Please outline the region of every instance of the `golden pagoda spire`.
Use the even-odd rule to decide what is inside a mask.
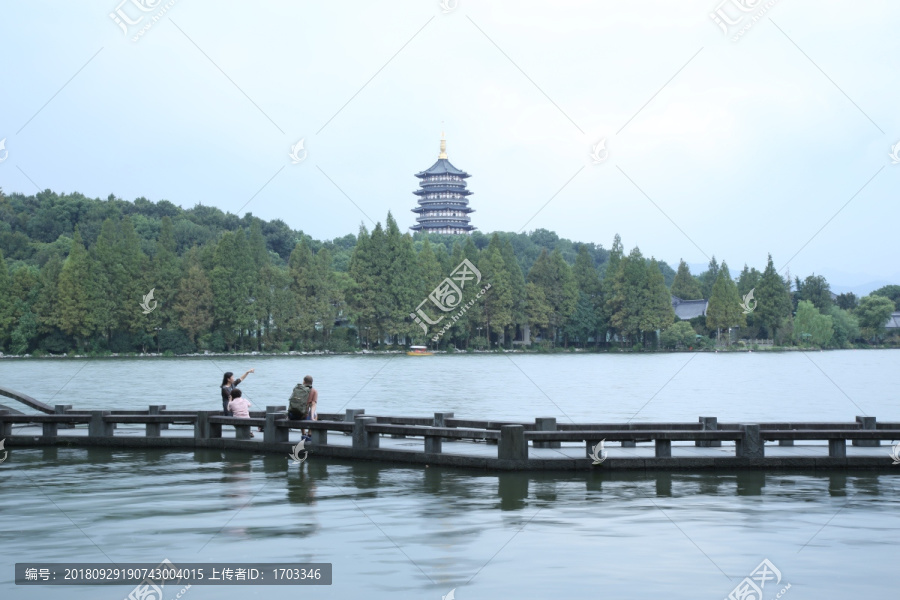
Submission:
[[[446,153],[446,142],[444,132],[442,129],[442,134],[440,146],[440,150],[439,159],[447,159],[448,157]]]

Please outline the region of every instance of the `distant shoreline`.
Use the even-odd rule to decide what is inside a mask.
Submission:
[[[119,358],[177,358],[284,357],[337,356],[388,356],[405,355],[407,350],[369,350],[348,352],[318,351],[261,352],[237,352],[177,354],[151,353],[74,354],[48,354],[40,356],[24,355],[8,355],[0,353],[0,360],[25,359],[39,360],[44,359],[96,359]],[[794,346],[770,347],[755,348],[728,348],[685,350],[650,350],[634,351],[630,349],[613,348],[600,351],[577,348],[546,350],[537,350],[515,349],[510,350],[432,351],[435,355],[510,354],[550,355],[555,354],[672,354],[703,353],[712,354],[719,353],[788,352],[813,352],[851,350],[884,350],[897,349],[893,346],[854,348],[803,348]]]

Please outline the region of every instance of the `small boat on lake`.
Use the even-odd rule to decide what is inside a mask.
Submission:
[[[427,346],[410,346],[409,350],[406,355],[413,356],[433,356],[433,353],[429,351]]]

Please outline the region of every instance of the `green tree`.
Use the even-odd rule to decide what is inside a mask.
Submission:
[[[738,292],[742,299],[753,290],[755,291],[756,286],[758,285],[762,274],[755,268],[750,268],[745,264],[738,278],[737,286]]]
[[[540,287],[551,310],[550,315],[550,333],[554,343],[558,338],[560,329],[570,314],[574,311],[577,300],[578,289],[570,267],[565,262],[558,250],[554,250],[552,253],[542,252],[528,273],[528,281],[534,283]]]
[[[578,300],[575,310],[570,317],[566,332],[567,336],[576,336],[582,343],[585,347],[589,337],[594,336],[596,341],[600,339],[602,326],[601,321],[603,296],[600,276],[586,245],[581,244],[572,271],[578,292]]]
[[[271,261],[262,231],[262,221],[254,218],[251,223],[248,241],[250,256],[251,254],[254,275],[250,290],[250,305],[249,310],[252,318],[257,350],[262,350],[264,333],[268,328],[271,321],[271,315],[273,295],[272,282],[273,277]]]
[[[83,341],[95,331],[96,316],[93,312],[91,270],[90,260],[77,226],[76,225],[70,252],[60,271],[57,290],[57,296],[59,304],[58,325],[63,332],[74,337],[80,348]]]
[[[683,300],[693,300],[702,298],[702,294],[700,284],[696,278],[691,274],[688,266],[685,261],[681,258],[671,289],[671,295],[679,298]]]
[[[797,301],[804,300],[810,301],[815,306],[817,310],[823,313],[827,312],[833,304],[830,287],[824,276],[812,274],[801,282],[798,277],[796,280],[797,291],[795,295]]]
[[[7,264],[3,256],[2,250],[0,250],[0,347],[10,339],[15,318],[14,311],[14,300],[12,294],[12,287]]]
[[[807,345],[823,346],[830,342],[834,334],[833,322],[831,315],[822,315],[811,301],[805,300],[800,300],[793,324],[793,337],[796,342]]]
[[[840,308],[847,311],[852,310],[856,308],[858,304],[858,299],[856,295],[851,292],[839,294],[836,300],[836,305]]]
[[[894,311],[900,311],[900,285],[886,285],[870,293],[870,295],[887,297],[894,302]]]
[[[713,286],[707,310],[706,321],[707,327],[716,329],[718,339],[720,330],[746,326],[746,319],[740,304],[741,300],[735,283],[731,277],[727,264],[723,261],[716,280]]]
[[[608,336],[614,336],[620,333],[612,323],[613,307],[613,299],[615,295],[615,279],[618,273],[623,256],[623,247],[620,236],[616,234],[614,238],[602,276],[600,309],[599,314],[602,341],[605,343]],[[601,330],[605,327],[606,331]]]
[[[421,276],[418,269],[418,263],[411,236],[407,234],[401,234],[398,226],[392,215],[388,213],[386,221],[386,236],[388,260],[383,282],[384,286],[389,293],[390,312],[388,318],[388,328],[395,338],[395,343],[399,343],[399,337],[406,339],[416,331],[420,331],[417,325],[407,317],[421,301]]]
[[[550,320],[551,307],[547,301],[543,291],[541,287],[529,281],[526,285],[526,316],[529,327],[537,332],[544,331],[549,326]]]
[[[251,309],[250,298],[254,275],[252,257],[249,252],[246,236],[242,230],[224,233],[216,246],[211,281],[213,300],[215,325],[224,338],[226,345],[230,349],[236,344],[242,345],[245,334],[254,321]]]
[[[877,339],[884,334],[886,325],[894,309],[894,303],[889,298],[878,295],[870,295],[861,299],[857,308],[855,314],[858,319],[861,332],[866,339]]]
[[[376,268],[371,238],[364,226],[360,226],[356,244],[349,265],[350,285],[348,289],[348,304],[361,337],[363,336],[368,347],[370,341],[370,329],[376,325],[376,313],[375,308],[379,292],[378,288]]]
[[[495,233],[488,247],[483,251],[477,267],[482,274],[481,286],[491,285],[490,289],[481,298],[481,316],[486,332],[486,337],[490,346],[492,338],[492,327],[498,335],[498,344],[502,339],[502,333],[513,320],[513,291],[510,283],[508,271],[501,252],[501,244],[499,238]]]
[[[754,318],[757,323],[766,328],[767,331],[774,339],[781,325],[790,319],[792,306],[788,289],[784,281],[775,270],[771,255],[769,255],[767,265],[756,288],[755,295],[757,306],[754,312]]]
[[[709,262],[707,271],[702,273],[697,277],[700,283],[702,298],[707,299],[711,297],[713,286],[718,277],[719,271],[719,267],[714,255],[713,255]]]
[[[527,326],[526,307],[527,298],[525,278],[521,267],[516,257],[511,241],[507,237],[503,241],[501,252],[507,272],[512,295],[512,321],[510,325],[511,332],[508,336],[504,333],[504,338],[509,340],[510,344],[517,337],[517,328]]]
[[[45,334],[54,331],[59,325],[60,316],[59,312],[60,306],[58,292],[58,284],[63,262],[58,256],[52,255],[40,272],[40,295],[35,299],[34,311],[38,324],[38,331]]]
[[[304,239],[298,242],[290,256],[288,264],[291,281],[290,287],[291,295],[292,314],[289,320],[289,327],[292,337],[295,341],[306,342],[313,339],[315,334],[316,312],[316,299],[317,283],[315,279],[314,257],[308,241]]]
[[[859,323],[855,316],[848,311],[836,306],[832,306],[829,310],[829,315],[831,316],[834,330],[834,334],[829,345],[839,348],[844,348],[859,337]]]
[[[647,279],[648,275],[645,261],[638,247],[635,247],[629,254],[621,259],[612,283],[613,295],[607,302],[607,308],[611,315],[610,322],[613,328],[619,333],[623,342],[629,339],[632,343],[641,341],[641,315],[644,302],[645,290],[649,288]]]
[[[660,338],[660,343],[663,347],[673,349],[679,346],[688,347],[692,347],[695,343],[696,337],[696,333],[692,326],[687,321],[679,321],[672,324],[661,333]]]
[[[675,321],[675,314],[671,302],[671,297],[665,283],[664,277],[655,258],[651,258],[650,262],[644,264],[647,270],[646,287],[642,299],[640,326],[642,334],[642,341],[646,342],[648,334],[655,337],[657,331],[664,330]]]
[[[193,264],[179,283],[178,293],[174,305],[174,310],[179,317],[178,324],[188,335],[192,343],[196,343],[200,336],[208,332],[213,324],[213,295],[211,283],[198,264]]]

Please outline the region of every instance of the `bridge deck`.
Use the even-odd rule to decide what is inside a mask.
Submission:
[[[829,447],[827,443],[799,442],[792,446],[782,446],[772,441],[765,445],[765,457],[770,458],[829,458]],[[674,458],[730,458],[734,456],[734,444],[726,441],[719,447],[698,447],[688,441],[682,442],[672,441],[672,454]],[[496,459],[498,446],[466,440],[444,440],[443,453],[475,458]],[[584,443],[562,442],[560,448],[528,448],[528,459],[564,459],[586,461]],[[634,447],[622,447],[616,442],[607,441],[605,448],[609,459],[650,459],[655,457],[655,447],[653,443],[639,443]],[[391,450],[421,452],[423,442],[419,439],[383,437],[380,440],[379,450]],[[847,446],[846,452],[848,457],[874,457],[890,463],[888,446],[872,447]],[[194,427],[189,425],[173,425],[159,433],[162,438],[194,440]],[[115,438],[145,438],[145,427],[119,423],[116,428]],[[328,438],[328,447],[352,449],[352,437],[333,432]],[[12,435],[39,437],[43,434],[41,427],[23,425],[12,425]],[[85,426],[78,426],[60,434],[58,438],[87,438],[89,433]],[[222,439],[237,441],[233,427],[222,426]],[[302,439],[299,430],[290,430],[289,443],[296,444]],[[240,441],[246,444],[263,445],[262,434],[257,432],[254,439]],[[315,447],[307,442],[307,448],[315,453]]]

